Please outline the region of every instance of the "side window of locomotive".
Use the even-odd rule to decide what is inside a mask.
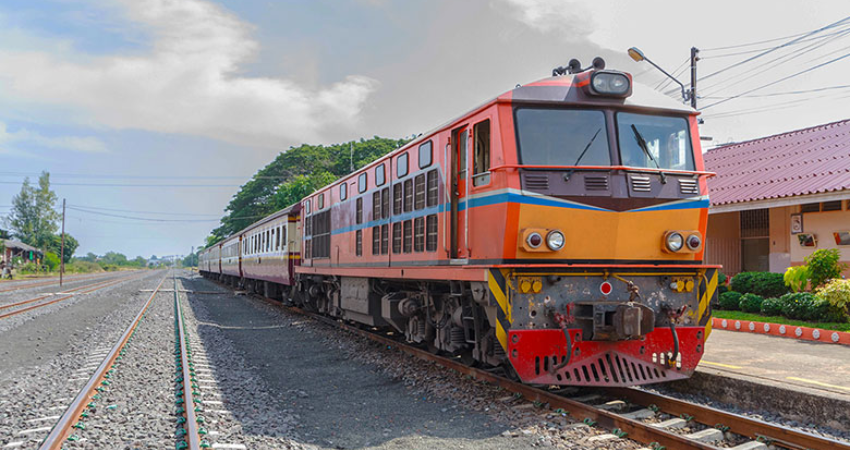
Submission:
[[[357,230],[356,233],[356,256],[362,256],[362,230]]]
[[[381,219],[382,214],[381,207],[382,203],[381,202],[381,195],[380,191],[375,191],[372,198],[373,204],[373,209],[372,220],[377,220]]]
[[[403,210],[404,212],[408,212],[412,211],[414,191],[413,186],[413,180],[409,179],[404,182]]]
[[[393,215],[400,215],[402,211],[403,184],[401,183],[396,183],[393,187]]]
[[[473,131],[474,135],[473,170],[473,186],[477,186],[489,184],[490,180],[490,120],[488,119],[475,125]]]
[[[356,224],[362,224],[363,220],[363,197],[359,197],[356,201]]]
[[[408,153],[404,153],[398,156],[397,163],[396,172],[398,179],[407,175],[409,170],[408,163]]]
[[[358,192],[360,193],[364,193],[367,189],[368,182],[367,184],[368,175],[367,173],[363,173],[359,175],[358,180]]]
[[[467,176],[467,166],[469,135],[468,129],[467,129],[460,133],[458,140],[459,146],[459,162],[458,175],[461,179],[465,179]]]
[[[392,240],[393,240],[392,246],[394,255],[401,253],[402,243],[402,222],[396,222],[392,224],[393,232],[393,236]]]
[[[390,216],[390,195],[389,186],[381,191],[382,217],[384,219],[388,219]]]
[[[520,164],[527,165],[575,166],[609,166],[611,162],[605,115],[601,110],[577,110],[546,108],[518,108],[515,113],[519,147]]]
[[[688,128],[688,121],[683,117],[675,117],[630,113],[616,113],[621,161],[624,166],[656,168],[676,170],[695,170],[694,158]],[[641,145],[641,140],[646,146],[646,152]]]
[[[433,146],[432,141],[428,140],[430,141],[424,143],[419,146],[418,151],[418,165],[420,169],[425,168],[431,165],[433,158]]]
[[[347,198],[347,190],[348,186],[347,183],[343,182],[342,184],[341,182],[339,189],[340,197],[340,201],[345,201]]]
[[[427,206],[432,207],[437,206],[439,199],[438,173],[437,169],[431,169],[427,174]]]
[[[381,164],[376,167],[375,172],[375,180],[376,186],[382,186],[386,181],[386,164]]]
[[[414,210],[420,210],[424,208],[426,203],[426,174],[418,174],[414,179],[415,192],[414,199]]]
[[[310,214],[311,212],[311,202],[310,200],[306,200],[305,204],[305,208],[306,214]]]
[[[320,210],[324,208],[324,193],[317,195],[317,210]]]

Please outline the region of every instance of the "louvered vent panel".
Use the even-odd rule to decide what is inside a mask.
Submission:
[[[584,179],[585,189],[589,191],[595,191],[602,190],[606,191],[609,189],[608,184],[608,176],[586,176]]]
[[[695,195],[699,194],[699,189],[698,185],[697,180],[689,179],[679,179],[680,194],[691,195]]]
[[[525,189],[537,189],[544,190],[549,188],[549,184],[548,175],[524,175],[523,178],[525,182]]]
[[[632,190],[635,192],[651,192],[651,181],[650,177],[646,176],[633,176],[630,178]]]

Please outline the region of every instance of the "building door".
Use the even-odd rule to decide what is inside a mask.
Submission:
[[[769,226],[769,209],[757,209],[751,210],[741,211],[740,215],[741,231],[741,271],[769,271],[769,255],[770,251]]]

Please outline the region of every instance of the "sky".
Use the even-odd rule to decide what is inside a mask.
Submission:
[[[849,118],[850,21],[807,36],[850,15],[847,1],[716,1],[705,3],[673,1],[451,0],[42,0],[4,0],[0,5],[0,201],[0,216],[6,214],[24,178],[48,170],[57,197],[68,200],[66,231],[81,242],[77,254],[119,251],[129,256],[186,254],[205,240],[238,187],[281,152],[303,143],[329,144],[376,136],[401,138],[428,130],[515,86],[549,76],[552,68],[577,58],[587,65],[596,55],[605,58],[609,68],[631,72],[637,82],[680,99],[678,88],[650,65],[629,60],[625,49],[637,45],[649,59],[690,84],[687,62],[692,45],[701,48],[697,83],[706,147],[750,139]]]

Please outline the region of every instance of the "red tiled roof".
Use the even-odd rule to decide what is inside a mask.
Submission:
[[[850,190],[850,119],[836,122],[721,147],[705,152],[704,157],[706,170],[716,172],[718,176],[708,179],[711,206],[846,190]]]

